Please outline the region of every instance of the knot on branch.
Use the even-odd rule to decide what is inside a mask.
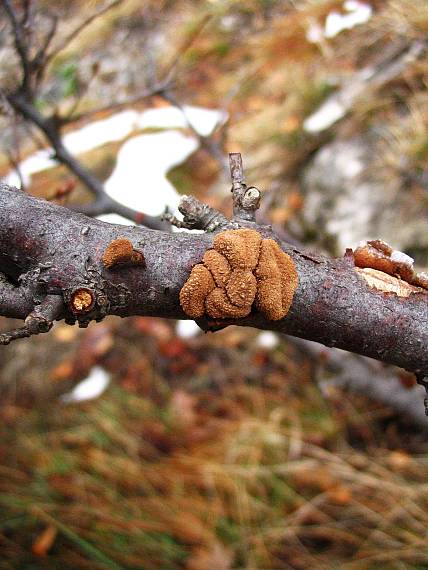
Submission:
[[[189,277],[180,292],[180,304],[187,315],[195,319],[206,315],[217,319],[245,317],[251,312],[253,305],[270,320],[280,320],[286,315],[290,307],[298,282],[298,275],[293,261],[290,256],[283,252],[273,239],[263,239],[260,233],[254,230],[241,228],[236,230],[227,230],[216,235],[213,242],[213,248],[206,251],[202,262],[194,266]]]
[[[143,254],[135,249],[132,244],[128,239],[120,237],[112,241],[107,247],[104,252],[102,259],[104,265],[108,270],[119,266],[130,265],[144,265],[145,263]]]

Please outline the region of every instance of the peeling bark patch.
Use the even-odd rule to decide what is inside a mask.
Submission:
[[[413,293],[425,293],[423,289],[414,286],[398,278],[376,269],[368,268],[359,268],[355,268],[360,277],[361,277],[366,281],[369,286],[381,292],[388,293],[393,293],[400,297],[408,297]]]
[[[117,238],[110,243],[105,250],[102,259],[103,264],[107,269],[111,269],[117,266],[130,265],[144,265],[144,257],[141,252],[134,250],[132,243],[127,238]]]
[[[73,312],[77,314],[81,314],[89,312],[94,306],[95,300],[93,292],[88,289],[84,288],[79,288],[72,293],[70,300],[70,305]]]
[[[250,229],[243,228],[236,230],[227,230],[216,235],[212,248],[204,253],[203,262],[194,266],[189,277],[180,292],[180,304],[186,314],[193,318],[200,318],[205,314],[215,319],[240,318],[248,316],[254,306],[270,320],[279,320],[285,317],[290,307],[298,282],[298,277],[294,262],[272,239],[263,239],[260,233]]]
[[[369,268],[398,278],[411,285],[428,289],[428,275],[424,273],[417,274],[413,267],[414,260],[409,256],[399,251],[394,250],[392,247],[382,240],[372,240],[360,245],[354,252],[354,262],[356,267],[363,268]],[[409,295],[399,295],[403,297]],[[416,292],[425,292],[420,290]]]

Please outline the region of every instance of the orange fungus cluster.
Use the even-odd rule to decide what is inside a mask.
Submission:
[[[189,277],[180,292],[180,303],[185,313],[192,318],[199,318],[205,315],[217,319],[244,318],[251,312],[253,305],[269,320],[280,320],[286,315],[291,305],[292,299],[298,283],[297,271],[291,257],[282,251],[273,239],[263,239],[258,231],[243,228],[235,230],[227,230],[216,235],[213,242],[213,248],[206,251],[202,262],[194,266]]]

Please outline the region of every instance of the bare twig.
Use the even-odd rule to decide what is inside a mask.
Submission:
[[[428,420],[425,416],[422,405],[424,398],[423,392],[419,386],[408,388],[402,385],[398,377],[398,369],[386,367],[375,361],[353,354],[346,353],[333,348],[327,348],[317,343],[301,339],[289,339],[306,356],[312,357],[316,363],[315,375],[322,391],[328,396],[330,386],[338,387],[363,395],[371,400],[377,401],[388,406],[397,413],[406,415],[413,423],[426,429],[428,428]]]
[[[219,130],[222,125],[219,122],[212,133],[207,136],[201,135],[193,125],[190,120],[184,106],[180,104],[175,96],[171,93],[170,88],[166,88],[160,95],[167,101],[179,109],[180,109],[187,124],[187,127],[198,140],[201,147],[207,150],[210,155],[217,161],[225,177],[228,177],[229,173],[229,169],[225,154],[223,151],[221,143],[215,140],[213,137]]]
[[[85,29],[95,20],[107,13],[107,12],[121,4],[123,0],[113,0],[104,6],[94,13],[90,15],[84,20],[73,30],[66,36],[61,40],[59,44],[52,49],[50,53],[45,56],[44,60],[44,65],[45,67],[62,51],[67,48],[72,41]]]
[[[179,205],[179,210],[183,215],[183,222],[168,212],[163,213],[163,219],[167,220],[173,225],[179,228],[203,230],[207,232],[212,232],[230,225],[229,220],[222,214],[215,209],[203,203],[191,196],[183,196]]]
[[[10,0],[1,0],[3,6],[11,24],[13,33],[15,47],[20,59],[23,73],[22,84],[22,89],[29,97],[31,90],[31,64],[24,32],[21,22],[19,20],[14,6]]]
[[[67,150],[62,141],[58,126],[58,121],[56,117],[45,118],[23,95],[14,93],[7,96],[12,107],[26,119],[38,127],[46,137],[55,151],[55,158],[61,163],[68,167],[73,174],[87,187],[96,198],[93,203],[73,206],[73,209],[92,216],[100,215],[108,213],[116,213],[136,223],[155,229],[167,229],[167,225],[157,217],[147,215],[127,207],[116,201],[106,194],[102,183],[88,170]]]
[[[37,82],[40,83],[45,69],[47,64],[46,57],[48,50],[57,30],[58,19],[55,15],[51,17],[50,26],[48,31],[45,37],[36,53],[33,60],[35,69],[35,74],[37,78]]]
[[[253,187],[247,188],[243,171],[242,158],[240,153],[230,153],[229,155],[230,169],[232,181],[233,207],[233,214],[235,219],[240,219],[255,222],[255,213],[260,204],[261,194],[257,188]]]
[[[40,305],[37,305],[25,320],[25,326],[6,332],[0,334],[0,345],[6,345],[15,340],[47,332],[51,329],[54,320],[60,316],[63,309],[63,300],[61,295],[47,295]]]
[[[63,124],[87,119],[96,114],[100,114],[109,111],[114,111],[131,106],[145,99],[158,95],[162,95],[166,90],[170,88],[172,84],[168,79],[163,82],[160,82],[140,92],[135,95],[122,100],[110,103],[104,106],[100,106],[80,113],[71,112],[68,116],[63,118]]]

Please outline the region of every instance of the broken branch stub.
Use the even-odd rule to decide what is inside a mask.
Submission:
[[[242,158],[240,153],[229,153],[229,160],[232,182],[233,206],[233,215],[234,219],[238,219],[255,222],[255,211],[260,207],[261,193],[256,187],[246,187],[243,169]]]

